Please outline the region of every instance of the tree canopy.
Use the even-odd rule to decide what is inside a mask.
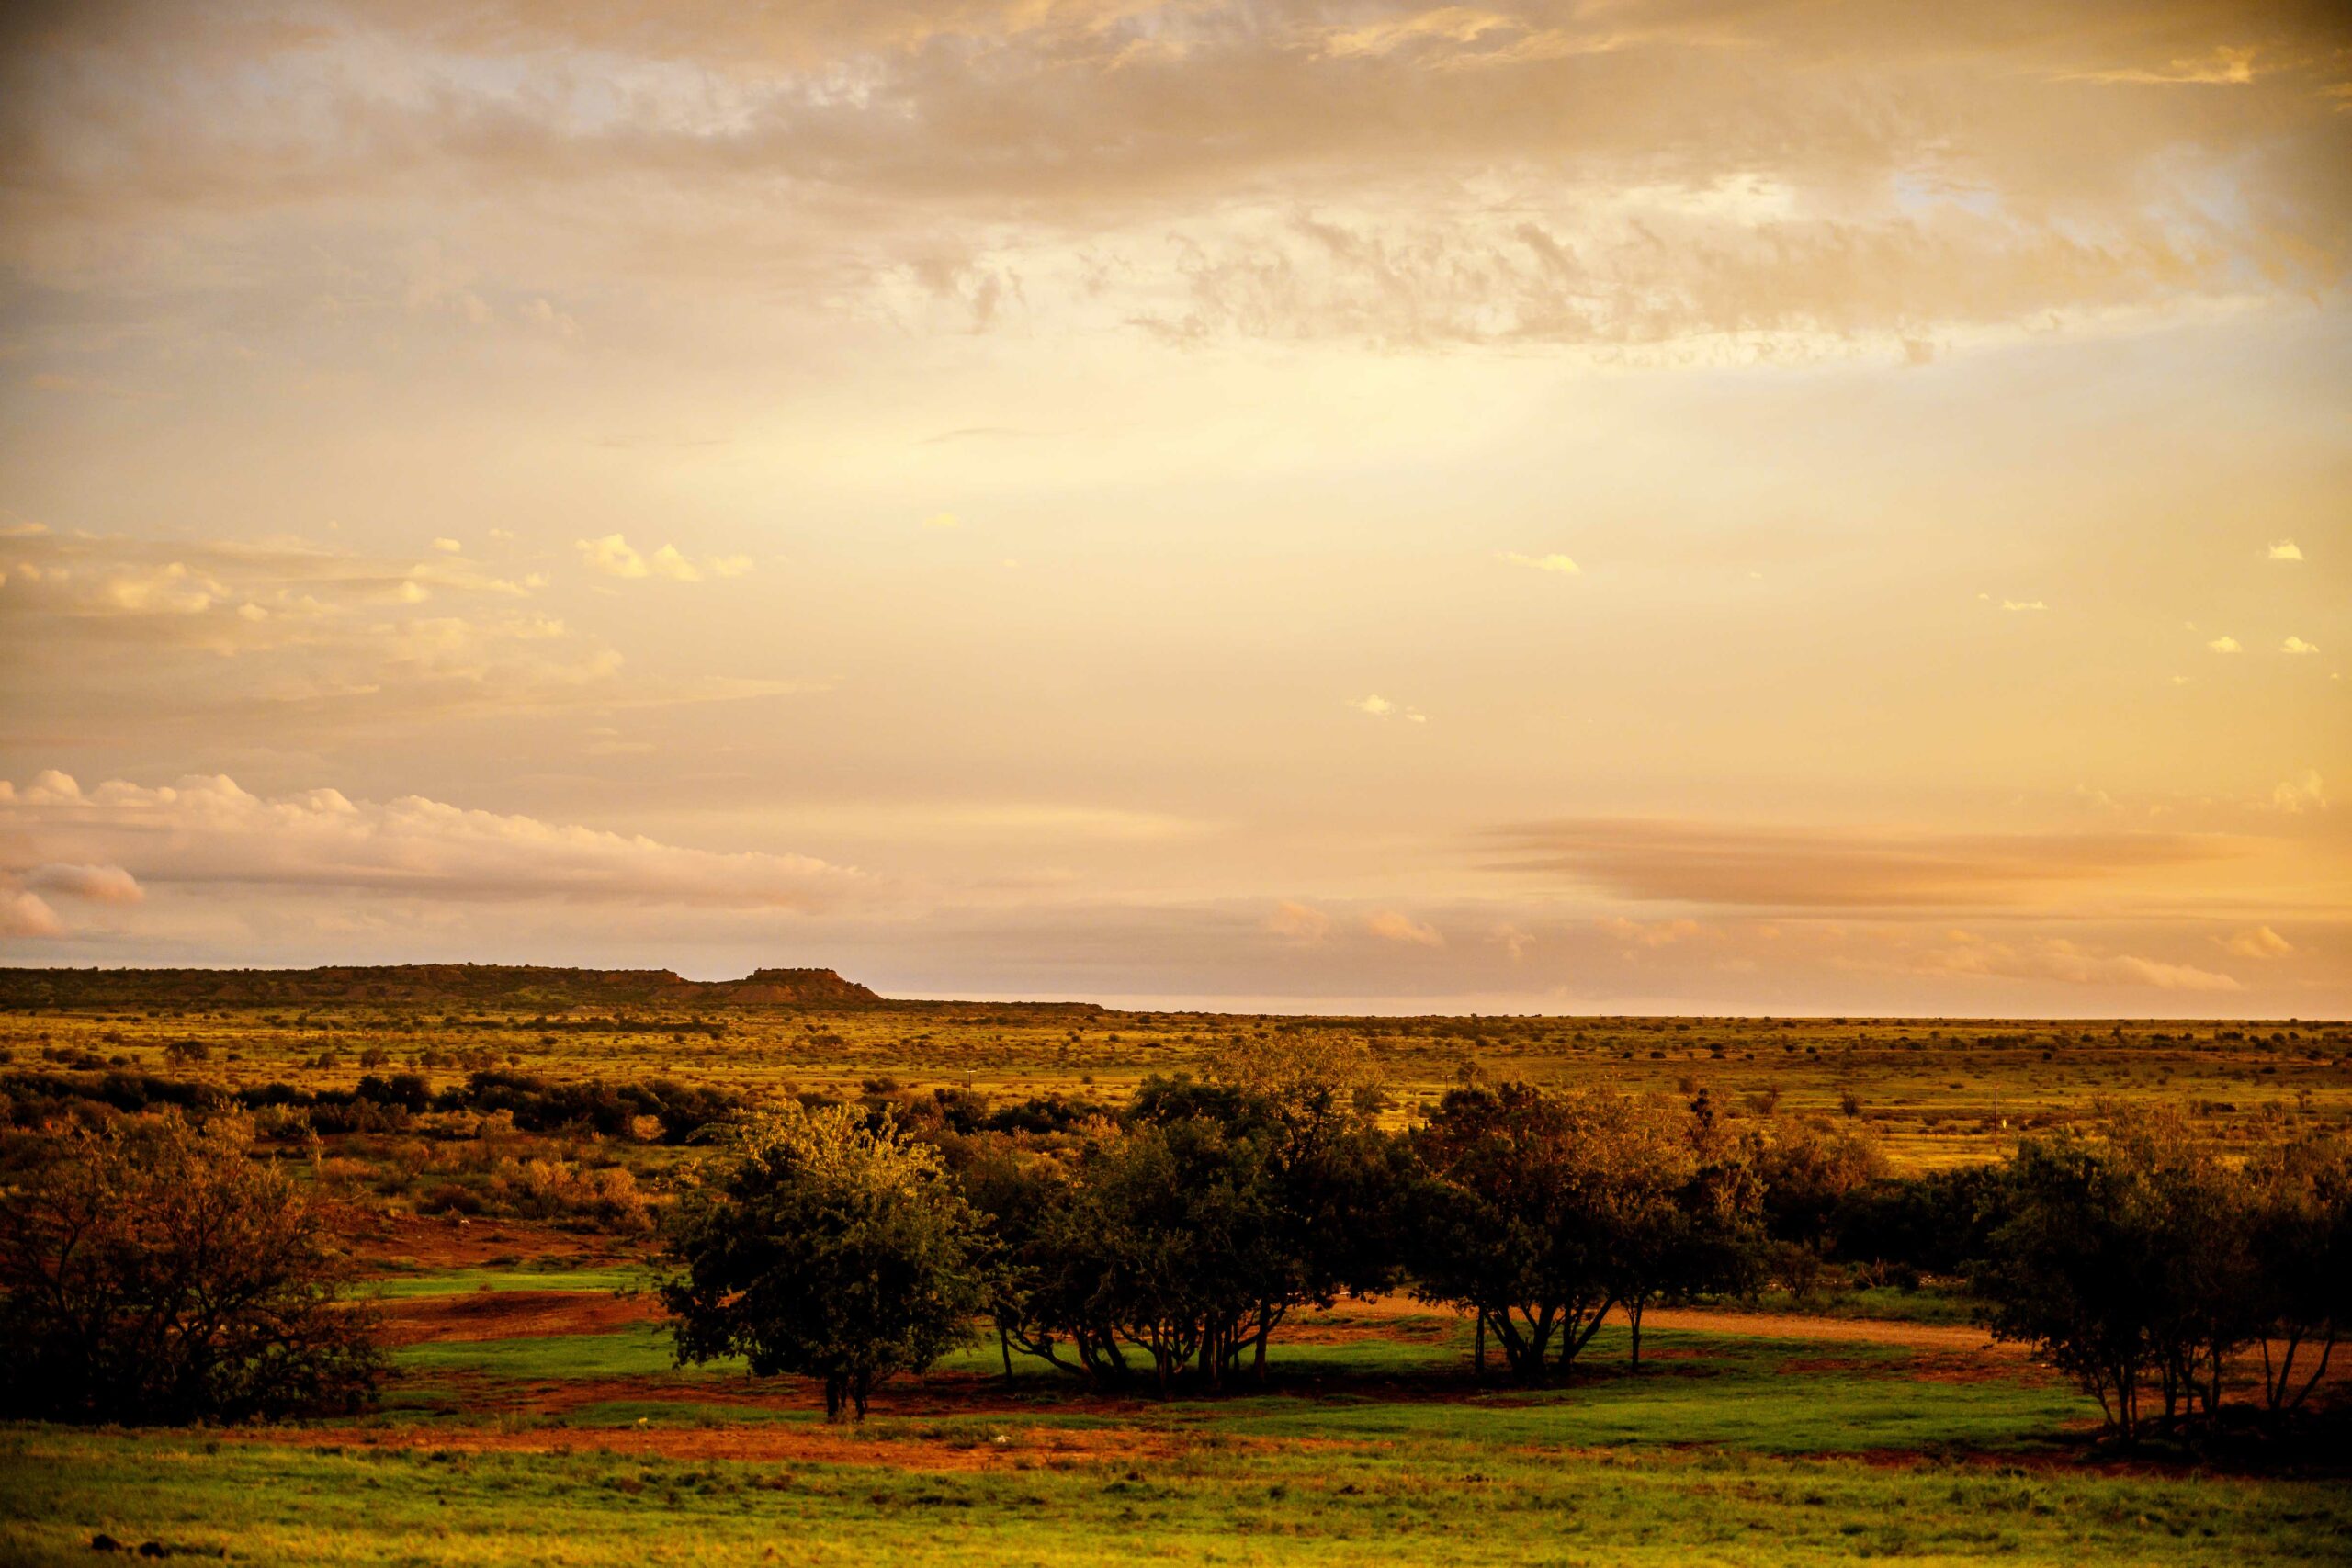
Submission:
[[[897,1371],[920,1371],[972,1337],[973,1320],[988,1302],[991,1251],[979,1217],[947,1175],[937,1149],[909,1136],[890,1116],[873,1120],[851,1106],[806,1107],[789,1102],[733,1129],[723,1151],[693,1169],[665,1225],[665,1243],[680,1269],[661,1288],[682,1364],[742,1356],[755,1375],[798,1374],[821,1382],[828,1418],[864,1417],[872,1388]]]

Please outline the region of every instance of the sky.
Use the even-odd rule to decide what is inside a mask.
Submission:
[[[2352,17],[2335,4],[1645,0],[1480,5],[1179,0],[408,0],[174,4],[16,4],[0,19],[0,955],[20,965],[531,962],[740,975],[760,965],[830,965],[889,994],[1326,1011],[2344,1017],[2352,986]]]

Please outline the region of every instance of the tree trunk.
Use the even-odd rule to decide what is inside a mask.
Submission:
[[[1627,1303],[1625,1308],[1630,1332],[1630,1357],[1632,1372],[1639,1376],[1640,1364],[1643,1304],[1637,1301]]]

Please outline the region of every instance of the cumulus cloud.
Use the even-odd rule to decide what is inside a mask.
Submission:
[[[1514,922],[1507,921],[1498,924],[1489,932],[1487,940],[1503,949],[1508,958],[1514,964],[1521,962],[1538,941],[1535,933]]]
[[[2280,782],[2274,787],[2268,802],[2274,809],[2292,814],[2326,809],[2330,803],[2323,778],[2315,769],[2307,769]]]
[[[1500,552],[1500,558],[1510,564],[1544,572],[1566,575],[1580,574],[1581,568],[1571,557],[1562,553],[1532,555],[1511,551]]]
[[[1405,706],[1375,694],[1349,701],[1347,705],[1357,712],[1376,719],[1402,718],[1406,722],[1417,724],[1426,723],[1426,716],[1416,709]]]
[[[2225,635],[2209,640],[2206,644],[2207,649],[2213,653],[2228,655],[2242,652],[2242,645],[2233,637]]]
[[[65,928],[54,912],[40,897],[30,892],[0,890],[0,937],[25,939],[52,939],[64,935]]]
[[[47,863],[36,866],[24,875],[24,883],[33,889],[105,904],[134,905],[144,901],[145,892],[130,874],[119,865]]]
[[[1919,966],[1928,973],[1995,978],[2057,981],[2071,985],[2142,988],[2190,993],[2222,993],[2242,990],[2241,982],[2227,974],[2129,954],[2100,953],[2068,939],[2052,938],[2022,942],[1987,941],[1953,931],[1950,944],[1928,955]]]
[[[2048,608],[2046,603],[2041,600],[2026,601],[2009,600],[2004,599],[2000,607],[2006,612],[2045,612]]]
[[[2289,635],[2279,644],[2279,651],[2286,654],[2298,656],[2314,654],[2320,651],[2318,646],[2298,636]]]
[[[1328,936],[1333,926],[1332,919],[1321,910],[1297,901],[1283,900],[1262,920],[1262,928],[1268,932],[1287,942],[1306,943],[1320,942]]]
[[[1702,929],[1697,921],[1687,919],[1649,921],[1639,921],[1622,917],[1611,917],[1598,922],[1600,929],[1619,941],[1646,948],[1666,947],[1696,936]]]
[[[586,565],[604,575],[625,579],[659,579],[680,582],[698,582],[707,576],[729,578],[745,575],[752,569],[750,558],[739,555],[707,558],[700,561],[691,560],[671,544],[664,544],[647,555],[629,545],[623,534],[616,533],[592,539],[583,537],[573,542]]]
[[[248,722],[273,746],[284,737],[266,728],[272,717],[332,728],[418,721],[442,716],[547,711],[587,704],[623,706],[693,702],[794,689],[791,683],[736,680],[634,682],[624,678],[618,652],[528,603],[547,584],[537,573],[511,577],[447,553],[412,559],[339,548],[291,537],[168,542],[107,534],[23,536],[8,545],[8,581],[0,589],[0,705],[24,724],[141,723],[161,730],[199,723],[216,739]],[[235,660],[234,678],[222,678],[219,660]]]
[[[1385,909],[1374,913],[1366,919],[1366,929],[1374,935],[1388,942],[1440,949],[1446,945],[1444,936],[1431,925],[1415,920],[1404,913],[1392,909]]]
[[[2294,951],[2293,944],[2267,924],[2237,931],[2221,942],[2230,953],[2249,959],[2265,960],[2286,956]]]
[[[2295,541],[2290,538],[2271,542],[2267,548],[2267,558],[2275,561],[2300,562],[2304,559],[2303,554]]]
[[[0,837],[20,879],[88,897],[122,901],[139,886],[185,892],[226,886],[355,892],[455,902],[541,899],[800,911],[829,908],[860,892],[866,881],[854,870],[802,855],[696,850],[639,836],[462,807],[413,795],[384,802],[355,801],[328,787],[263,798],[223,776],[192,776],[155,788],[117,780],[85,790],[71,777],[51,770],[20,786],[0,782]]]

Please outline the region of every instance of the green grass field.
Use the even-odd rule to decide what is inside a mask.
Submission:
[[[96,1535],[267,1563],[1796,1563],[1882,1558],[1920,1562],[2301,1564],[2339,1561],[2352,1531],[2352,1494],[2335,1480],[2262,1479],[2084,1463],[2079,1436],[2093,1412],[2079,1393],[2015,1358],[1973,1359],[1899,1343],[1776,1335],[1652,1329],[1637,1377],[1614,1324],[1593,1341],[1567,1385],[1533,1391],[1471,1382],[1466,1330],[1438,1314],[1342,1306],[1273,1354],[1269,1389],[1166,1403],[1091,1396],[1031,1360],[1004,1379],[993,1347],[975,1347],[928,1378],[894,1383],[863,1429],[827,1428],[799,1386],[756,1384],[729,1367],[677,1371],[656,1325],[410,1344],[385,1408],[356,1420],[257,1433],[0,1431],[0,1562],[89,1562]],[[399,1297],[422,1312],[470,1294],[607,1303],[612,1271],[472,1268],[399,1280]]]

